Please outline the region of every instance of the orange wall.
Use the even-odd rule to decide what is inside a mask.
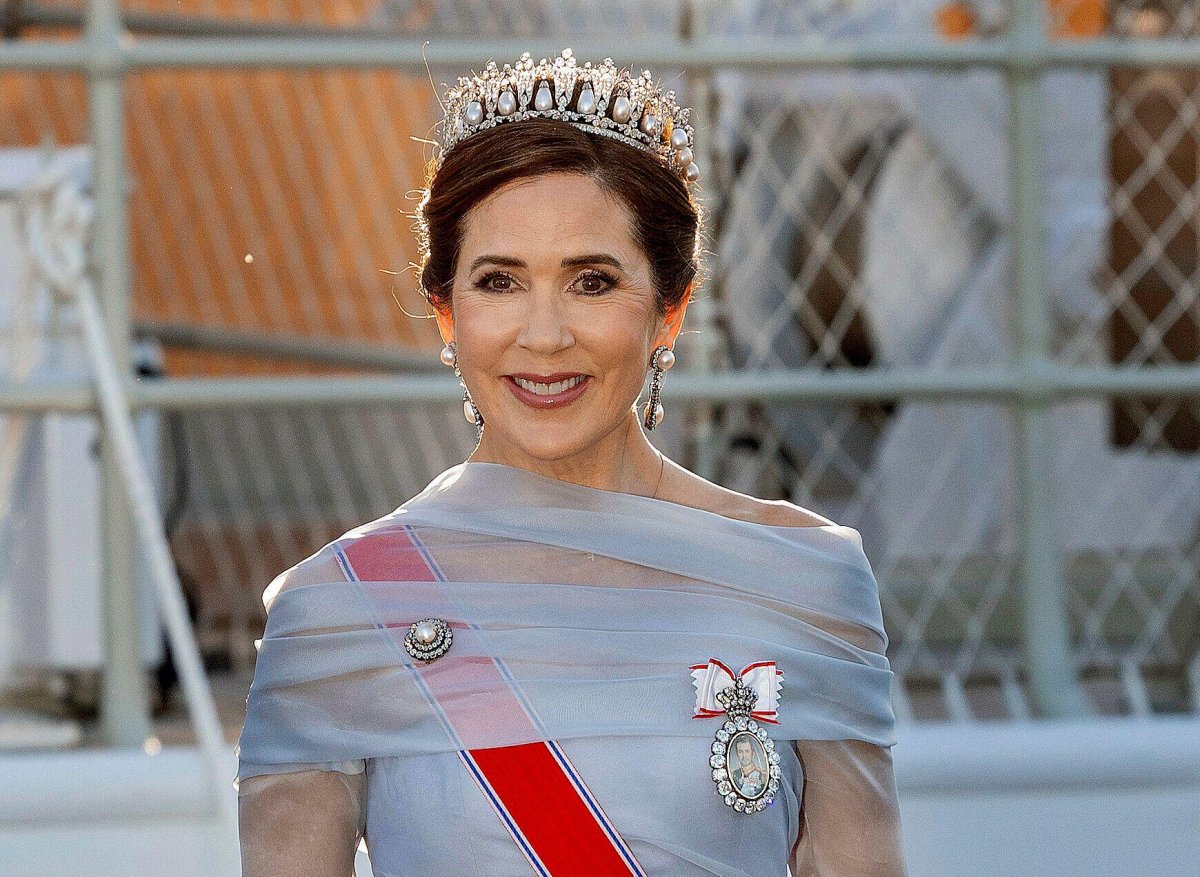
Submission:
[[[412,141],[409,135],[428,136],[436,119],[436,98],[427,79],[386,72],[158,71],[131,76],[127,81],[126,137],[131,190],[131,247],[133,311],[136,318],[434,347],[436,335],[428,321],[414,320],[400,311],[424,312],[409,265],[417,258],[411,220],[430,147]],[[0,146],[33,146],[48,138],[63,145],[87,141],[86,90],[80,75],[0,75]],[[217,12],[279,21],[278,7],[288,6],[292,20],[312,22],[317,15],[328,24],[359,25],[373,3],[364,1],[312,4],[237,1],[215,4]],[[317,371],[245,358],[170,351],[167,365],[172,374],[266,374]],[[143,11],[214,14],[212,3],[142,0],[125,6]],[[74,34],[42,31],[27,38],[74,38]]]

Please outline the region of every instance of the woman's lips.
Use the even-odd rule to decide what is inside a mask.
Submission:
[[[508,375],[504,376],[506,383],[517,399],[533,408],[539,409],[560,408],[572,402],[584,392],[590,381],[590,376],[585,376],[574,386],[555,394],[547,395],[539,395],[526,389],[516,382],[513,376]]]

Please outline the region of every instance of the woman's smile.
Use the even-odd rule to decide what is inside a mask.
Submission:
[[[586,390],[590,382],[590,376],[579,373],[563,372],[544,376],[531,373],[521,373],[504,376],[505,382],[518,400],[535,409],[547,409],[564,407],[579,398]]]

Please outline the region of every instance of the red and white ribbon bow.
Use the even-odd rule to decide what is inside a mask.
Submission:
[[[750,716],[759,721],[778,724],[777,713],[783,673],[773,661],[757,662],[748,665],[735,675],[730,668],[715,658],[710,658],[707,664],[692,665],[690,669],[697,692],[697,699],[694,718],[707,718],[722,715],[725,711],[715,697],[718,692],[733,685],[735,678],[740,678],[743,684],[757,693],[756,707]]]

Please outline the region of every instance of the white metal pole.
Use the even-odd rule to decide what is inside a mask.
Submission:
[[[68,298],[76,304],[97,394],[104,433],[112,449],[113,465],[112,479],[119,489],[146,557],[173,656],[180,675],[188,711],[202,753],[220,825],[218,848],[214,861],[214,873],[223,873],[238,861],[236,800],[232,794],[232,778],[227,776],[224,736],[187,613],[185,600],[158,509],[147,468],[137,444],[128,400],[106,325],[90,280],[81,265],[68,265],[45,250],[48,236],[33,229],[29,237],[35,264],[57,294]],[[53,186],[58,182],[47,174],[34,188]],[[131,631],[137,633],[136,617]]]

